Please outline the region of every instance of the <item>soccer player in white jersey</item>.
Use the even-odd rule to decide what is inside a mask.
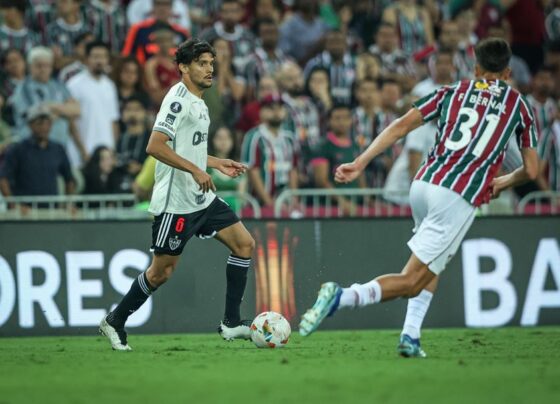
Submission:
[[[177,266],[180,255],[188,240],[194,235],[204,239],[214,237],[231,250],[226,267],[227,288],[225,314],[218,331],[225,340],[250,338],[249,322],[240,320],[240,307],[246,284],[247,274],[255,244],[253,238],[228,205],[214,194],[215,188],[210,175],[206,173],[207,167],[214,168],[231,177],[236,177],[246,172],[246,165],[227,159],[218,159],[207,154],[208,128],[210,124],[208,110],[201,97],[204,90],[212,86],[213,66],[216,52],[207,42],[192,38],[180,45],[176,52],[176,61],[182,80],[171,88],[164,99],[154,125],[147,148],[147,153],[157,159],[154,188],[149,210],[155,216],[152,228],[152,244],[153,258],[150,267],[138,277],[116,308],[101,321],[100,330],[110,341],[114,350],[131,350],[124,327],[128,317],[138,309],[158,287],[167,281]]]
[[[359,176],[369,162],[397,141],[421,125],[432,120],[437,120],[436,142],[417,174],[410,189],[410,199],[415,225],[414,235],[408,243],[412,253],[401,273],[382,275],[364,284],[354,284],[345,289],[333,282],[323,283],[316,303],[303,316],[299,326],[302,336],[310,335],[326,317],[345,307],[354,308],[384,302],[400,297],[413,298],[431,285],[442,272],[459,247],[475,216],[475,208],[506,189],[535,179],[538,173],[537,140],[534,118],[529,104],[517,91],[507,84],[510,73],[509,64],[511,49],[505,40],[490,38],[480,42],[475,49],[477,61],[475,80],[465,80],[450,86],[444,86],[414,103],[414,107],[402,117],[396,120],[373,141],[366,151],[350,163],[340,165],[335,172],[335,181],[345,183],[350,182]],[[522,154],[523,166],[506,175],[496,177],[504,157],[505,151],[512,135],[516,136]],[[402,356],[422,357],[420,341],[404,334],[397,349]]]

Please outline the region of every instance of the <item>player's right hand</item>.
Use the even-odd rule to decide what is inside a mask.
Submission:
[[[211,190],[216,192],[216,188],[215,185],[214,185],[210,175],[204,171],[200,170],[199,170],[192,174],[192,175],[194,179],[199,186],[201,191],[205,193]]]
[[[348,163],[338,166],[335,172],[335,181],[338,183],[349,183],[355,180],[361,174],[362,168],[358,166],[357,162],[351,162],[353,163]]]

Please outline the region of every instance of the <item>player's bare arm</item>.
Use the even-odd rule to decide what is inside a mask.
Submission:
[[[363,153],[350,163],[343,164],[337,168],[335,175],[335,181],[341,183],[347,183],[355,180],[369,163],[373,159],[406,135],[410,132],[423,124],[422,114],[416,108],[412,108],[403,116],[392,123],[379,135]]]
[[[208,156],[207,164],[209,168],[214,168],[218,170],[224,174],[230,177],[235,178],[245,173],[247,169],[247,166],[243,164],[230,159],[222,159],[212,156]]]
[[[521,150],[523,161],[523,165],[512,172],[494,179],[491,185],[492,187],[492,197],[497,198],[503,190],[520,185],[537,178],[539,171],[539,163],[537,151],[533,148],[525,148]]]
[[[181,157],[168,146],[169,137],[164,133],[156,131],[152,131],[146,150],[146,153],[152,156],[163,163],[180,170],[190,173],[202,191],[206,193],[210,190],[215,191],[216,189],[209,174],[202,170],[191,162]]]

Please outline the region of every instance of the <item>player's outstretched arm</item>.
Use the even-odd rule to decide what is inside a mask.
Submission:
[[[181,157],[167,145],[169,138],[166,134],[156,131],[152,131],[146,150],[147,154],[152,156],[163,163],[177,169],[190,173],[203,192],[207,192],[210,190],[215,191],[216,189],[210,176],[204,171],[191,162]]]
[[[352,162],[340,165],[335,172],[335,181],[342,183],[346,183],[354,181],[369,163],[373,159],[379,155],[396,142],[405,136],[410,132],[423,124],[423,117],[418,109],[412,108],[403,116],[397,119],[392,123],[378,136],[375,139],[365,151]]]
[[[503,190],[520,185],[528,181],[534,180],[537,178],[539,171],[539,161],[536,149],[532,148],[524,148],[521,150],[523,161],[523,165],[510,173],[496,178],[491,182],[492,192],[492,198],[497,198]]]
[[[224,174],[229,176],[235,178],[245,173],[248,167],[243,164],[230,159],[222,159],[209,155],[207,161],[207,166],[210,168],[214,168],[219,170]]]

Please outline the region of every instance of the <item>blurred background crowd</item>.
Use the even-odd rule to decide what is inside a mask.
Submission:
[[[411,102],[444,85],[474,76],[474,45],[489,35],[510,41],[514,55],[511,61],[512,84],[526,95],[533,109],[538,128],[541,174],[538,180],[516,191],[520,195],[539,189],[560,191],[560,120],[557,105],[560,95],[560,1],[550,0],[103,0],[0,0],[0,190],[3,195],[110,194],[134,193],[143,200],[150,197],[155,162],[144,153],[155,115],[167,90],[181,78],[172,59],[176,45],[193,36],[207,40],[217,49],[214,86],[203,94],[210,112],[209,152],[219,157],[239,159],[251,167],[245,179],[231,179],[212,172],[218,190],[249,192],[264,206],[273,206],[276,197],[286,188],[384,188],[384,200],[395,205],[407,204],[406,192],[412,177],[434,142],[435,127],[427,124],[375,160],[361,178],[350,184],[334,184],[332,174],[337,165],[352,160],[388,125],[410,107]],[[350,201],[341,196],[335,202],[344,209],[351,209]]]

